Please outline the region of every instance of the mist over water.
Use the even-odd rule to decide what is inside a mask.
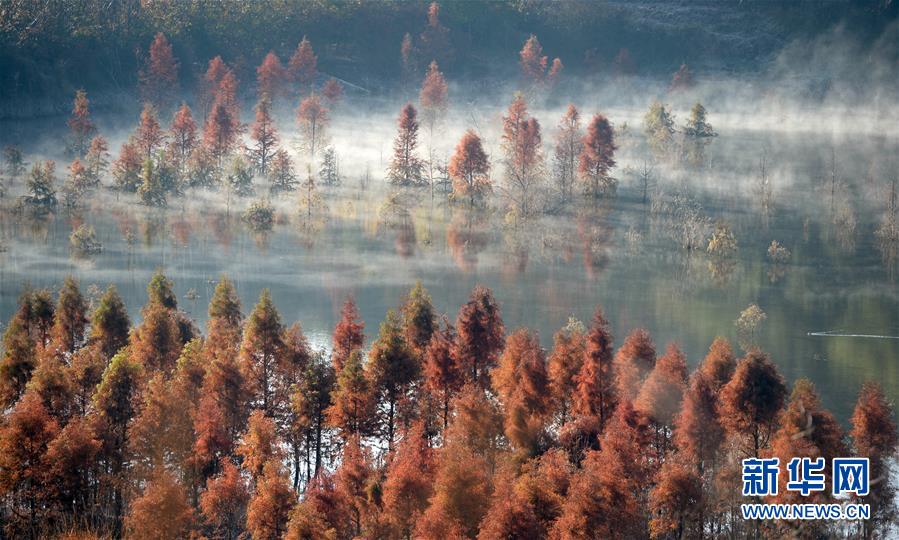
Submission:
[[[71,273],[86,291],[115,283],[136,321],[146,300],[145,285],[157,267],[173,280],[181,307],[204,328],[207,305],[218,277],[224,273],[234,281],[247,313],[263,288],[269,288],[285,322],[299,321],[313,345],[326,349],[343,300],[352,293],[361,309],[369,342],[384,315],[418,279],[432,294],[436,308],[452,319],[475,283],[493,288],[508,329],[526,326],[537,329],[544,347],[552,346],[552,334],[573,317],[587,321],[598,304],[611,322],[618,345],[633,328],[647,327],[660,351],[668,341],[677,341],[695,366],[717,334],[736,340],[734,321],[749,304],[756,303],[768,314],[757,339],[790,381],[807,376],[818,386],[825,404],[845,423],[862,381],[880,380],[889,396],[899,393],[899,341],[890,339],[808,336],[810,331],[899,336],[895,261],[884,260],[873,232],[881,220],[887,176],[878,173],[897,151],[896,139],[875,134],[836,136],[831,132],[796,133],[788,130],[730,129],[712,109],[709,118],[720,134],[708,150],[711,166],[689,171],[673,164],[656,164],[652,200],[689,192],[712,222],[726,220],[736,236],[739,249],[731,268],[715,269],[704,250],[684,251],[652,211],[652,202],[642,203],[637,179],[624,168],[637,165],[645,155],[636,108],[606,111],[617,125],[629,124],[619,141],[619,198],[592,207],[543,217],[515,228],[505,224],[500,209],[473,212],[449,205],[426,189],[404,192],[408,213],[398,224],[384,225],[377,212],[389,190],[382,177],[395,125],[389,107],[366,114],[351,104],[336,114],[331,140],[339,153],[343,186],[322,189],[330,216],[313,232],[301,230],[295,193],[276,198],[277,223],[271,233],[253,233],[239,218],[249,200],[239,200],[226,210],[220,194],[202,191],[172,202],[168,210],[149,210],[127,197],[100,190],[84,209],[61,211],[44,223],[3,214],[2,235],[6,249],[0,265],[0,318],[7,322],[25,285],[55,288]],[[69,248],[69,234],[80,222],[94,226],[104,251],[89,258],[74,257]],[[753,201],[759,158],[764,151],[769,164],[775,203],[767,219]],[[835,149],[840,188],[835,205],[850,209],[855,225],[850,233],[833,223],[829,187],[831,148]],[[497,124],[501,109],[477,111],[494,163],[494,178],[499,176]],[[465,122],[459,119],[435,133],[435,152],[448,152]],[[559,107],[534,111],[545,128],[544,147],[549,148]],[[766,259],[766,248],[775,239],[793,253],[787,264],[775,265]],[[361,192],[358,177],[370,169],[371,185]],[[283,140],[290,141],[289,119],[279,118]],[[268,190],[258,178],[260,195]]]

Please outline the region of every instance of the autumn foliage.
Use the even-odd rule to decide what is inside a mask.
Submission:
[[[374,341],[366,348],[360,316],[352,299],[344,303],[330,354],[314,351],[297,323],[287,327],[267,290],[245,319],[234,284],[221,277],[211,300],[205,340],[179,310],[174,284],[158,272],[149,283],[140,324],[133,327],[119,295],[110,287],[90,311],[76,281],[67,279],[55,300],[47,291],[28,291],[6,331],[0,377],[5,409],[0,427],[0,494],[5,500],[4,534],[11,537],[47,537],[78,527],[85,534],[150,538],[446,538],[693,538],[715,529],[740,537],[755,534],[754,524],[730,519],[741,485],[733,465],[746,456],[833,457],[853,452],[870,459],[877,481],[865,501],[872,505],[873,518],[858,525],[859,534],[875,534],[890,523],[895,486],[886,471],[895,450],[897,431],[890,403],[874,383],[863,386],[847,438],[808,380],[796,380],[790,395],[772,360],[756,349],[737,361],[728,342],[718,337],[697,369],[689,375],[685,355],[672,343],[659,357],[647,330],[633,330],[616,350],[609,323],[598,307],[588,326],[572,318],[554,337],[551,351],[544,350],[536,333],[523,327],[507,335],[498,303],[488,288],[477,286],[453,323],[438,318],[430,295],[419,282],[405,297],[400,310],[388,312]],[[763,530],[775,536],[822,536],[829,530],[826,524],[781,522]],[[775,502],[800,501],[783,488]],[[819,493],[814,500],[832,503],[828,493]]]

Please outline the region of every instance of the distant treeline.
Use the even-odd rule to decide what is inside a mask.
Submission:
[[[4,1],[0,10],[0,96],[22,99],[69,96],[78,87],[93,92],[132,89],[137,82],[135,74],[153,36],[160,32],[169,37],[181,62],[179,75],[185,88],[202,75],[208,60],[219,54],[236,68],[241,80],[252,80],[254,67],[270,49],[282,56],[290,53],[304,34],[320,45],[322,71],[358,83],[389,85],[401,76],[400,48],[407,32],[414,45],[421,45],[428,28],[428,2],[328,2],[221,2],[194,0],[171,2],[51,0],[41,2]],[[852,30],[876,36],[897,14],[896,2],[750,2],[730,3],[700,2],[671,4],[574,1],[509,0],[498,2],[448,2],[440,9],[448,46],[437,59],[452,77],[501,73],[504,64],[514,71],[515,55],[528,34],[537,34],[553,56],[559,56],[572,73],[600,72],[611,67],[620,50],[627,49],[639,70],[669,74],[683,62],[703,68],[754,69],[792,39],[810,36],[831,28],[836,22],[848,20]],[[422,70],[432,58],[419,58]]]

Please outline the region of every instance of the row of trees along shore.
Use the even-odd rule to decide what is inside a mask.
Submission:
[[[138,79],[144,104],[137,127],[112,160],[108,143],[91,118],[87,92],[77,91],[69,123],[68,152],[74,157],[60,190],[53,161],[33,164],[24,201],[43,212],[61,203],[78,207],[93,190],[105,183],[120,193],[134,193],[147,206],[164,206],[191,188],[224,189],[229,207],[233,198],[258,194],[256,178],[265,180],[268,199],[300,188],[309,207],[319,184],[334,185],[342,182],[337,151],[330,143],[329,130],[334,112],[343,98],[345,85],[333,76],[321,84],[317,57],[308,39],[303,38],[285,66],[274,52],[269,52],[257,68],[255,118],[249,126],[241,122],[241,99],[235,70],[217,56],[211,60],[195,94],[194,110],[185,103],[174,107],[179,91],[178,63],[164,34],[155,36]],[[450,193],[453,200],[481,206],[490,193],[498,192],[506,209],[521,219],[571,203],[576,188],[591,197],[614,196],[619,181],[610,174],[615,165],[616,137],[612,123],[601,113],[593,114],[584,128],[580,110],[571,104],[557,125],[551,159],[544,157],[542,126],[528,111],[528,100],[540,100],[557,82],[564,66],[558,57],[550,63],[535,35],[530,36],[520,52],[521,86],[502,118],[501,152],[502,180],[495,181],[481,135],[474,128],[465,131],[451,155],[441,159],[433,149],[434,131],[444,121],[449,105],[448,84],[435,59],[430,62],[420,88],[417,107],[410,102],[400,109],[392,155],[384,175],[392,186],[429,186]],[[654,101],[644,121],[646,138],[655,158],[675,156],[697,166],[704,163],[703,149],[715,134],[700,103],[695,105],[678,141],[672,115],[662,103]],[[281,103],[298,99],[295,119],[300,141],[283,141],[273,112]],[[12,181],[24,173],[27,163],[18,147],[5,149],[6,170]],[[684,65],[672,80],[672,90],[688,88],[693,77]],[[429,28],[441,28],[435,3],[429,13]],[[429,146],[422,156],[419,130],[427,128]],[[410,44],[405,42],[400,55],[404,64],[409,62]],[[307,175],[299,174],[295,159],[305,160]],[[160,114],[172,113],[168,129],[160,121]],[[433,37],[426,41],[433,45],[441,40]]]
[[[477,285],[453,322],[435,308],[427,291],[418,283],[369,335],[351,297],[344,304],[328,351],[311,346],[298,322],[287,326],[266,289],[246,317],[232,282],[221,277],[209,305],[205,336],[178,306],[172,283],[159,272],[150,281],[139,324],[133,324],[114,286],[96,299],[85,299],[73,278],[65,279],[55,300],[48,290],[26,290],[3,336],[4,351],[0,367],[0,521],[8,538],[309,538],[517,538],[886,537],[895,517],[895,481],[888,471],[898,440],[891,404],[874,381],[862,386],[847,432],[821,402],[810,380],[797,379],[790,390],[768,355],[753,347],[740,358],[724,338],[717,338],[692,374],[676,343],[659,352],[646,329],[634,329],[617,344],[599,307],[588,324],[572,319],[554,335],[552,349],[544,350],[532,329],[506,330],[498,303],[489,289]],[[853,454],[871,459],[871,519],[856,523],[743,521],[739,460],[759,456],[829,458]],[[781,486],[775,502],[833,502],[828,491],[802,498]]]

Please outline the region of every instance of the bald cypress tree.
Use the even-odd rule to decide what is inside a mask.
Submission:
[[[274,396],[277,372],[276,364],[280,355],[285,351],[283,336],[284,330],[279,313],[275,307],[268,289],[263,289],[258,302],[247,320],[240,352],[240,366],[251,392],[253,406],[261,408],[268,414],[274,414],[276,405]]]
[[[372,381],[373,389],[380,405],[379,409],[379,425],[388,448],[392,450],[396,425],[397,404],[408,394],[411,384],[420,376],[420,367],[404,337],[399,316],[395,311],[389,310],[384,321],[381,325],[379,335],[369,353],[369,375]]]
[[[88,320],[86,315],[87,305],[84,298],[79,289],[77,282],[70,276],[65,279],[59,294],[55,316],[54,326],[52,330],[52,339],[59,351],[69,355],[73,354],[83,343],[85,338],[85,331]]]

